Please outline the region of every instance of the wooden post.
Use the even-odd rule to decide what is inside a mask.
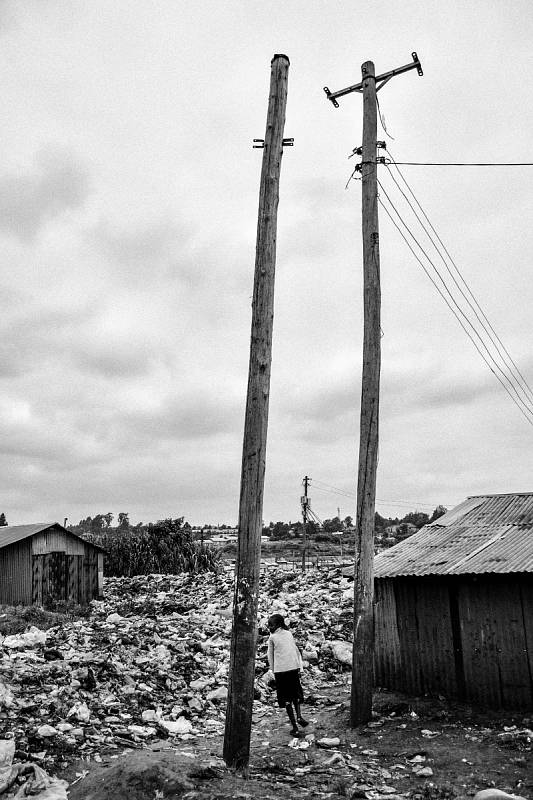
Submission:
[[[242,462],[238,537],[228,691],[223,757],[227,765],[246,771],[249,760],[254,688],[262,517],[271,363],[277,215],[289,64],[288,56],[276,54],[272,59],[269,99],[260,188],[254,284],[249,369]]]
[[[305,476],[303,481],[304,489],[304,494],[302,498],[302,516],[303,518],[302,523],[303,527],[302,534],[302,572],[306,571],[307,538],[307,521],[308,499],[308,483],[309,481],[308,476]]]
[[[381,357],[380,346],[380,275],[377,188],[376,141],[377,135],[377,107],[375,69],[372,61],[362,64],[363,107],[362,181],[362,223],[364,275],[364,330],[358,478],[354,591],[354,632],[351,700],[351,726],[367,722],[371,719],[372,707],[374,635],[373,604],[373,580],[374,526],[378,440],[380,366]]]

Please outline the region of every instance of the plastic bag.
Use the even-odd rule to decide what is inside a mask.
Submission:
[[[0,709],[3,707],[8,709],[13,707],[15,705],[13,692],[10,687],[6,684],[0,682]]]
[[[47,633],[32,625],[27,632],[21,634],[17,634],[6,636],[3,642],[3,647],[11,649],[36,647],[34,646],[46,643]]]
[[[29,795],[36,800],[68,800],[67,792],[68,782],[57,778],[50,777],[42,768],[34,764],[32,766],[34,774],[26,783],[21,786],[13,800],[22,800]]]
[[[13,738],[8,740],[0,740],[0,793],[4,791],[7,786],[8,780],[11,772],[15,749],[15,742]]]

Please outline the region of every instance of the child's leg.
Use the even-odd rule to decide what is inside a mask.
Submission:
[[[295,715],[291,703],[287,702],[285,705],[286,712],[292,725],[291,734],[296,735],[298,732]]]
[[[294,705],[296,712],[296,717],[299,724],[303,727],[307,726],[309,723],[302,717],[301,713],[301,709],[299,700],[294,700]]]

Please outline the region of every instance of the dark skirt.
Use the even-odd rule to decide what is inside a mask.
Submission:
[[[277,699],[280,709],[288,703],[295,701],[302,703],[304,701],[303,690],[300,681],[298,669],[288,671],[275,673]]]

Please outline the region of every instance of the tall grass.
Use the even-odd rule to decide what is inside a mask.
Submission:
[[[220,556],[210,545],[194,541],[190,531],[181,527],[181,520],[166,519],[140,528],[135,528],[124,531],[115,531],[84,537],[98,544],[105,549],[104,566],[104,575],[115,577],[140,575],[154,573],[164,573],[175,574],[183,572],[197,573],[219,570]]]

